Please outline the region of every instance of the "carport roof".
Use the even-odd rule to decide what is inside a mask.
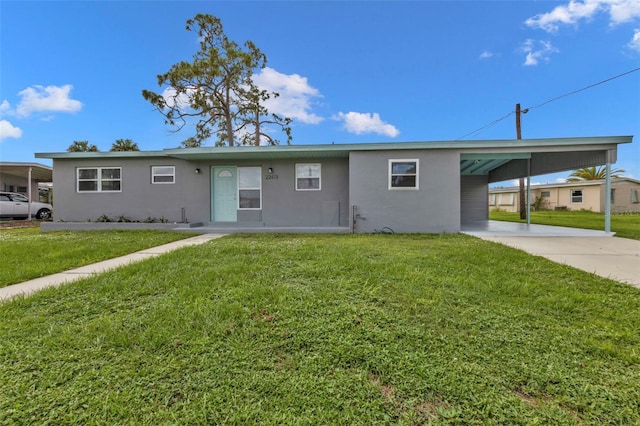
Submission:
[[[53,178],[52,177],[53,172],[51,167],[44,165],[35,163],[15,162],[0,162],[0,172],[9,175],[26,179],[29,177],[29,168],[31,168],[31,177],[33,181],[42,182],[52,182]]]

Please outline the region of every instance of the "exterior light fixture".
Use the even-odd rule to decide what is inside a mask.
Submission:
[[[197,167],[194,171],[195,174],[199,174],[200,173],[200,169],[198,168]]]
[[[273,174],[273,168],[269,167],[268,169],[268,173],[271,174]]]

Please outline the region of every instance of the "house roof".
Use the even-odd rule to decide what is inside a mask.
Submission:
[[[42,182],[51,182],[53,179],[53,172],[51,167],[42,164],[21,162],[0,162],[0,173],[9,175],[21,178],[28,179],[29,175],[29,168],[31,168],[31,177],[33,181]]]
[[[103,158],[165,156],[192,160],[215,159],[221,158],[230,159],[276,158],[323,157],[327,158],[348,157],[349,152],[356,151],[416,150],[447,149],[461,150],[466,153],[483,152],[496,152],[501,153],[555,150],[569,148],[590,147],[594,148],[615,145],[632,142],[632,136],[606,136],[604,137],[581,137],[569,138],[477,140],[471,141],[431,141],[342,144],[296,145],[217,147],[181,148],[172,148],[155,151],[119,151],[97,152],[70,152],[36,153],[35,158]]]
[[[523,160],[514,170],[506,170],[496,176],[496,180],[505,180],[515,173],[522,174],[522,163],[538,154],[545,153],[570,153],[575,152],[588,153],[581,158],[582,167],[601,164],[602,153],[616,150],[618,144],[631,143],[633,136],[605,136],[603,137],[585,137],[563,138],[456,141],[433,141],[348,144],[254,146],[222,147],[174,148],[155,151],[81,152],[36,153],[34,157],[56,159],[166,157],[171,157],[191,161],[220,160],[243,160],[348,158],[351,152],[376,151],[438,150],[457,150],[460,154],[460,167],[462,175],[487,175],[515,160]],[[546,167],[536,171],[540,174],[571,169],[575,167],[574,163],[563,158],[553,165],[553,169]],[[547,158],[536,158],[538,163],[549,163]],[[590,155],[589,152],[600,153]]]

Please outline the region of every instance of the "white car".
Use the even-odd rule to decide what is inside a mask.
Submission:
[[[12,218],[17,219],[28,218],[29,210],[29,202],[28,198],[20,194],[8,192],[0,192],[0,218]],[[31,216],[40,220],[47,220],[51,218],[52,210],[52,204],[31,201]]]

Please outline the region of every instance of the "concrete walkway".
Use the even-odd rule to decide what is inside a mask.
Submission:
[[[120,257],[107,260],[63,272],[0,288],[0,301],[7,300],[19,295],[28,295],[44,288],[53,286],[57,286],[107,271],[131,263],[140,261],[163,254],[181,247],[202,244],[211,240],[224,236],[226,234],[203,234],[197,236],[146,249]]]
[[[613,279],[640,288],[640,241],[636,240],[614,237],[614,233],[607,233],[603,231],[553,226],[493,221],[469,226],[462,232],[487,240],[496,242],[525,251],[531,254],[541,256],[558,263],[566,264],[603,277]]]

